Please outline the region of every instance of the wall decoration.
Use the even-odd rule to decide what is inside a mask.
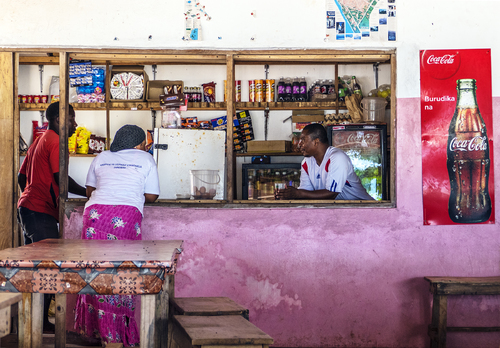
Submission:
[[[494,224],[495,219],[492,102],[491,49],[464,49],[460,50],[420,50],[422,165],[423,204],[423,225],[443,225],[483,223]]]
[[[201,19],[210,20],[211,18],[206,11],[204,6],[199,2],[192,0],[185,0],[185,9],[184,13],[185,17],[185,34],[182,40],[189,40],[200,41],[202,40],[201,29]]]
[[[335,38],[335,40],[361,40],[384,41],[396,41],[396,0],[326,0],[326,39]]]

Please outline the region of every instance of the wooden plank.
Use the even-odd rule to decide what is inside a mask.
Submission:
[[[8,307],[0,308],[0,338],[4,337],[10,333],[11,315],[11,306],[6,306]]]
[[[266,62],[271,64],[284,63],[303,64],[316,64],[339,63],[377,63],[377,62],[381,63],[388,62],[391,56],[387,54],[336,54],[332,52],[332,54],[325,53],[323,54],[315,54],[311,55],[305,54],[300,55],[282,54],[276,53],[271,51],[269,54],[238,54],[234,55],[235,64],[257,62]]]
[[[127,54],[93,53],[73,53],[69,56],[74,59],[83,60],[90,60],[94,62],[94,64],[101,64],[105,61],[109,61],[113,65],[128,65],[132,64],[136,65],[175,64],[225,64],[226,54],[213,55],[207,54],[200,55],[184,54],[180,53],[174,54],[149,54],[131,53]]]
[[[16,293],[0,292],[0,309],[6,308],[10,308],[12,305],[22,301],[23,295],[22,297],[22,293]]]
[[[34,348],[42,348],[43,332],[43,318],[44,298],[44,294],[40,293],[32,293],[32,301],[31,316],[32,314],[31,347]]]
[[[446,338],[447,316],[447,296],[434,295],[433,298],[432,315],[431,330],[437,331],[431,337],[431,348],[446,348]]]
[[[13,53],[9,52],[2,52],[0,55],[0,76],[3,76],[0,80],[0,158],[2,158],[2,164],[0,167],[0,193],[0,210],[3,214],[0,214],[0,250],[13,246],[12,232],[14,211],[13,207],[14,167],[13,162],[14,152],[13,148],[14,142],[14,101],[13,103],[14,86],[13,75],[14,77]]]
[[[154,322],[156,310],[155,309],[156,295],[142,295],[141,298],[141,309],[140,332],[140,348],[151,348],[155,347],[154,339],[155,337],[155,322]]]
[[[396,87],[397,79],[397,68],[396,55],[391,53],[391,109],[390,113],[391,117],[390,128],[390,159],[388,181],[389,179],[389,197],[391,202],[393,202],[393,206],[396,206],[396,192],[397,188],[396,183],[396,175],[397,161],[396,152],[397,140],[395,136],[397,127],[397,116],[396,112],[397,108],[396,102],[397,104],[397,85]]]
[[[110,96],[110,92],[111,70],[110,63],[107,59],[106,63],[105,84],[105,89],[106,93],[105,97],[106,119],[106,150],[110,150]]]
[[[154,337],[155,348],[165,348],[169,347],[168,342],[169,335],[170,331],[169,324],[169,304],[171,296],[173,297],[173,283],[174,275],[166,275],[162,290],[162,292],[157,295],[155,307],[155,339]]]
[[[32,340],[31,338],[32,326],[31,307],[32,309],[32,293],[23,293],[22,295],[23,299],[19,308],[18,313],[18,325],[19,329],[18,338],[18,348],[31,348],[31,344]]]
[[[123,343],[109,343],[104,347],[109,348],[123,348]]]
[[[500,332],[500,327],[451,327],[449,326],[446,328],[447,332]]]
[[[431,287],[431,292],[435,294],[452,295],[500,295],[500,277],[425,277],[424,279],[429,280]]]
[[[235,159],[233,155],[234,151],[233,146],[233,131],[226,131],[226,164],[226,188],[227,190],[225,199],[226,198],[230,204],[235,198],[236,191],[235,188],[236,183],[235,176]],[[233,115],[235,115],[235,87],[234,62],[232,54],[227,54],[226,59],[226,66],[227,106],[227,130],[233,130]]]
[[[56,307],[55,314],[55,348],[64,348],[66,345],[66,294],[55,294],[55,303]]]
[[[225,316],[196,316],[174,315],[174,321],[183,328],[186,333],[190,338],[193,345],[242,345],[273,344],[273,339],[268,335],[247,320],[240,316],[235,315]]]
[[[33,267],[32,263],[43,261],[63,262],[67,263],[68,267],[74,263],[74,267],[79,268],[81,262],[92,264],[96,262],[103,262],[98,266],[101,268],[115,268],[112,262],[140,261],[149,260],[150,266],[154,268],[161,267],[172,267],[177,254],[181,252],[182,240],[89,240],[55,239],[46,239],[41,241],[20,247],[16,248],[11,248],[0,251],[0,261],[17,260],[19,265],[17,268]],[[130,265],[121,265],[120,268],[130,267],[131,268],[137,268],[132,264]],[[123,250],[129,250],[125,254]],[[149,265],[143,265],[145,269]]]
[[[19,54],[15,52],[13,63],[13,80],[14,88],[13,92],[14,108],[13,133],[13,190],[13,224],[12,228],[13,234],[13,241],[12,246],[16,247],[23,244],[23,239],[22,232],[17,220],[17,204],[20,194],[20,189],[18,183],[17,177],[20,167],[20,151],[19,147],[20,139],[20,112],[19,105],[17,102],[18,90],[19,62]]]
[[[59,89],[60,100],[59,107],[59,172],[59,236],[64,237],[64,217],[65,219],[64,208],[65,202],[68,197],[68,166],[69,162],[68,139],[69,107],[69,60],[67,52],[60,52],[59,77],[60,78]]]
[[[240,315],[244,317],[248,320],[249,310],[227,297],[185,297],[181,298],[174,298],[171,302],[173,309],[174,307],[175,314],[184,315],[213,316],[211,315]]]

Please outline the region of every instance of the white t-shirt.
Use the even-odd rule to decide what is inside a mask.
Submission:
[[[318,166],[314,157],[305,157],[301,165],[301,176],[299,189],[310,190],[308,191],[326,189],[332,192],[338,192],[336,199],[341,200],[374,200],[362,185],[360,180],[354,171],[350,158],[341,150],[331,146],[327,150],[320,166]]]
[[[86,186],[96,187],[85,206],[85,208],[93,204],[114,205],[127,205],[137,207],[143,214],[143,208],[145,200],[144,193],[159,195],[160,192],[158,174],[156,164],[152,156],[147,152],[136,149],[129,149],[116,152],[105,151],[96,156],[92,162],[87,175]]]

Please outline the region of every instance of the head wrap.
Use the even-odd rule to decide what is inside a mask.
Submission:
[[[146,138],[145,133],[143,129],[135,125],[125,125],[119,129],[116,133],[113,141],[110,147],[111,152],[116,152],[122,150],[128,149],[132,149],[136,146],[141,144]]]

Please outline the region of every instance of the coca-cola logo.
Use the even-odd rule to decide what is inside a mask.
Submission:
[[[425,50],[420,52],[421,54],[421,66],[432,78],[441,80],[449,78],[455,74],[458,70],[460,66],[461,60],[459,51],[439,50]]]
[[[367,134],[351,133],[348,137],[346,143],[352,144],[355,143],[359,143],[363,144],[363,143],[369,146],[372,145],[378,145],[379,143],[378,137],[374,136],[374,134]]]
[[[487,150],[487,144],[486,137],[477,136],[473,138],[466,140],[458,140],[456,136],[452,139],[449,145],[449,151],[483,151]]]
[[[438,56],[430,55],[427,60],[427,64],[453,64],[455,55],[447,54],[446,54],[442,56]]]

